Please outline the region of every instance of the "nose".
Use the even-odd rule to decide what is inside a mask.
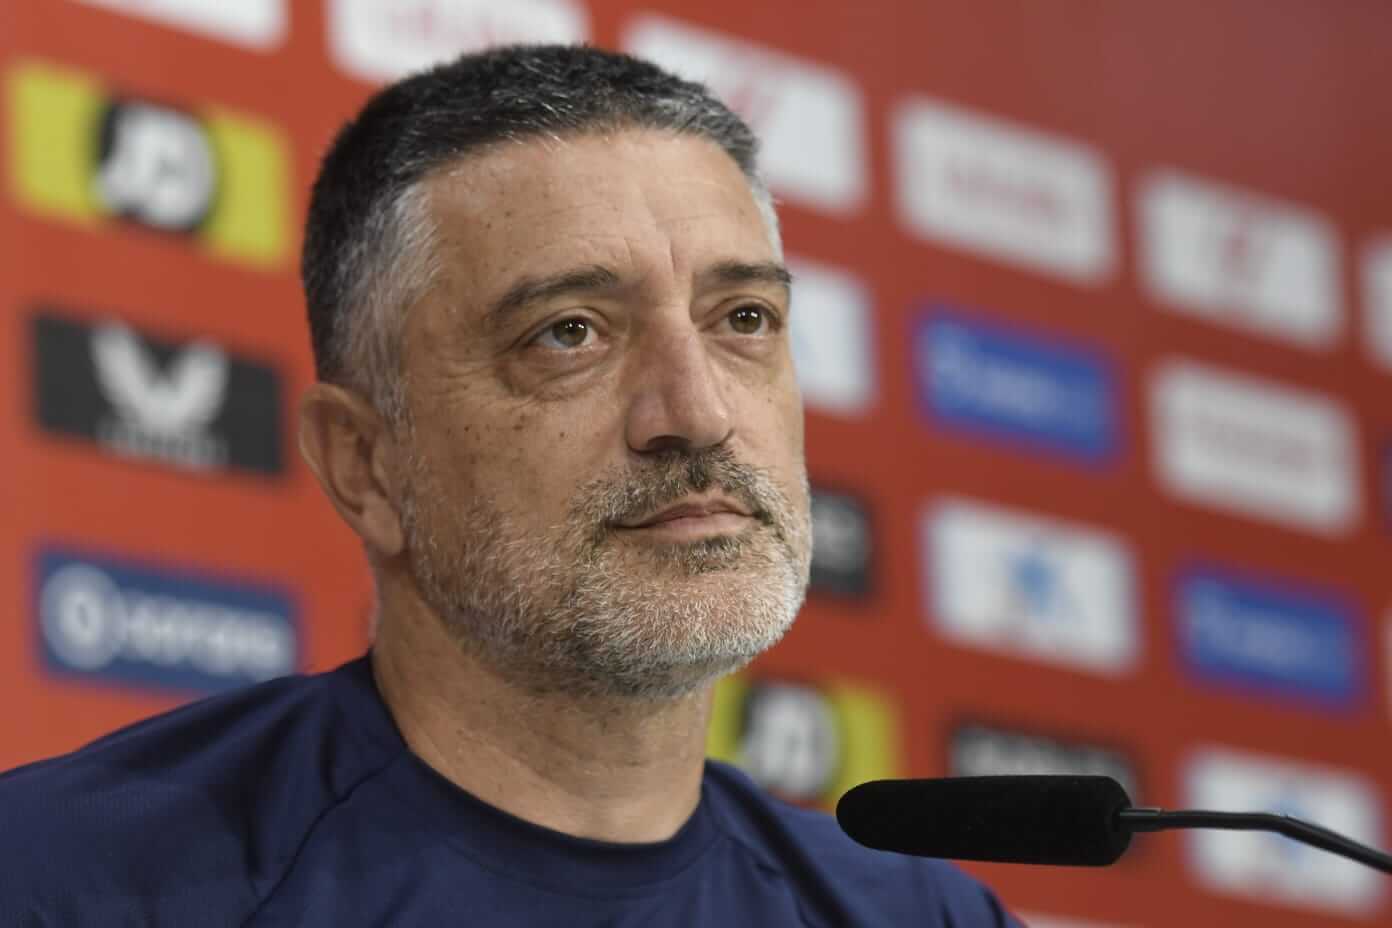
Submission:
[[[626,424],[626,440],[632,450],[639,453],[707,448],[722,444],[731,436],[733,419],[719,368],[712,358],[702,335],[689,320],[682,325],[664,326],[648,333],[644,343],[638,346],[637,369]]]

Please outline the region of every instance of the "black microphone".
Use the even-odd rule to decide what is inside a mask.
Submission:
[[[842,796],[835,811],[840,828],[855,841],[870,848],[918,856],[992,862],[1103,867],[1116,861],[1128,848],[1132,832],[1185,828],[1212,828],[1271,831],[1392,873],[1392,856],[1360,844],[1327,829],[1288,816],[1265,813],[1243,813],[1133,808],[1126,792],[1114,779],[1104,776],[1016,775],[910,780],[882,780],[860,784]]]
[[[1086,866],[1105,866],[1117,860],[1130,844],[1130,832],[1117,826],[1116,813],[1131,805],[1126,792],[1113,778],[1097,776],[1040,776],[1016,775],[914,780],[885,780],[863,783],[851,789],[839,800],[835,815],[843,831],[858,843],[876,849],[919,856],[981,861]]]

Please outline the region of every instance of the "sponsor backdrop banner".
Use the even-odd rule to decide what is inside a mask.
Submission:
[[[1305,817],[1382,847],[1392,843],[1392,297],[1391,7],[1293,0],[1177,0],[1162,4],[916,0],[707,0],[0,0],[1,407],[0,556],[0,768],[49,756],[164,708],[282,674],[322,670],[363,652],[371,636],[372,591],[361,554],[294,451],[296,399],[313,375],[295,265],[308,185],[333,130],[382,82],[469,49],[511,40],[588,41],[649,56],[712,86],[760,132],[795,280],[792,339],[807,411],[815,538],[812,590],[801,621],[780,648],[720,686],[709,748],[792,801],[825,808],[864,778],[1032,772],[1108,773],[1144,804],[1269,809]],[[1336,926],[1392,923],[1392,883],[1340,859],[1255,833],[1146,836],[1110,871],[975,866],[1031,924],[1054,926]]]

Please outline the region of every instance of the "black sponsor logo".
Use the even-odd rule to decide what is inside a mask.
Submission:
[[[902,725],[894,700],[877,689],[846,680],[750,679],[737,673],[717,683],[711,721],[707,733],[708,756],[739,766],[763,787],[785,800],[828,807],[856,783],[900,775]]]
[[[871,519],[867,507],[854,495],[814,486],[811,501],[811,516],[813,536],[813,550],[810,585],[812,591],[850,597],[866,597],[871,591],[873,548]]]
[[[191,114],[145,101],[121,100],[108,105],[100,122],[97,167],[93,187],[97,199],[110,212],[152,228],[174,232],[188,232],[199,228],[211,210],[217,193],[217,168],[212,147],[204,127]]]
[[[172,342],[153,337],[119,321],[87,322],[42,309],[31,320],[35,364],[34,403],[37,422],[45,431],[92,440],[114,454],[159,461],[187,469],[246,471],[269,475],[283,472],[281,379],[274,367],[233,355],[211,341]]]
[[[1112,777],[1123,787],[1134,802],[1138,800],[1138,777],[1134,766],[1122,750],[1077,739],[1007,728],[978,722],[959,723],[951,729],[948,747],[948,776],[980,776],[1044,774],[1098,775]]]
[[[842,723],[826,695],[815,687],[791,682],[762,682],[751,687],[742,706],[739,747],[743,769],[761,785],[793,801],[812,801],[822,797],[840,774],[843,755]]]

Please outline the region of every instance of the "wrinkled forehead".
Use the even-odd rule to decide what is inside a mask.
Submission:
[[[499,146],[440,171],[426,180],[429,206],[437,232],[438,257],[446,274],[477,292],[505,287],[509,278],[550,273],[576,263],[602,263],[632,274],[667,273],[692,279],[710,265],[729,260],[772,261],[779,257],[776,242],[747,177],[717,144],[702,138],[649,130],[627,130],[564,138],[538,138]]]

